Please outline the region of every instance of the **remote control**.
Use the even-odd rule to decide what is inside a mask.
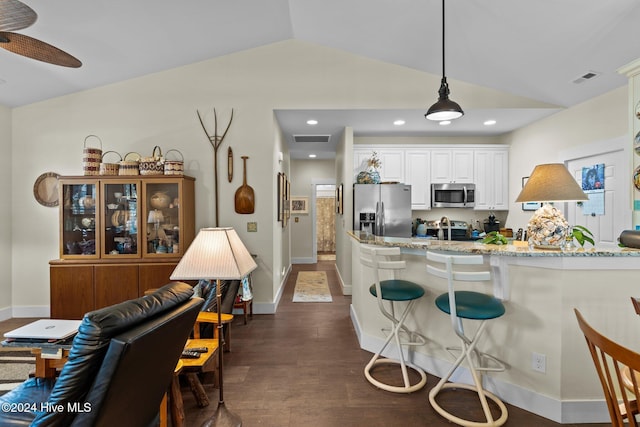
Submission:
[[[208,348],[204,347],[199,347],[197,348],[189,348],[186,350],[193,352],[203,353],[207,353],[208,352]]]
[[[181,357],[181,358],[185,358],[196,359],[200,357],[200,353],[192,351],[186,350],[182,352]]]

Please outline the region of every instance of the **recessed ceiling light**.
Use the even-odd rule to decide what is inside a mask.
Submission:
[[[486,126],[491,126],[496,124],[497,123],[496,120],[490,119],[492,120],[488,120],[483,123]]]
[[[396,126],[401,126],[405,124],[405,121],[401,119],[397,119],[399,120],[396,120],[392,123]]]
[[[318,121],[314,119],[310,119],[305,122],[309,125],[317,125],[318,123]]]
[[[309,156],[307,157],[312,158],[316,158],[317,157],[316,154],[309,154]]]
[[[444,121],[439,121],[438,124],[442,126],[450,125],[451,123],[451,121],[449,120],[442,120]]]

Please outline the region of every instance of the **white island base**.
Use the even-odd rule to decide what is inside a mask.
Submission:
[[[487,264],[493,265],[493,281],[480,286],[480,290],[503,295],[507,312],[504,316],[489,322],[478,349],[495,356],[507,364],[507,371],[487,374],[484,378],[486,388],[508,403],[560,423],[585,423],[610,422],[603,395],[584,337],[578,327],[573,309],[578,308],[589,323],[603,334],[640,353],[640,318],[634,313],[630,296],[640,296],[640,250],[595,251],[579,254],[540,251],[508,246],[483,245],[475,243],[417,242],[410,239],[378,238],[374,240],[361,240],[351,232],[352,242],[352,296],[351,317],[362,348],[373,353],[381,347],[385,337],[381,330],[388,322],[380,313],[368,289],[373,280],[368,270],[359,264],[361,244],[371,244],[401,247],[408,267],[401,277],[423,285],[427,293],[415,306],[407,321],[409,327],[423,334],[428,340],[427,345],[411,349],[408,359],[430,373],[441,378],[454,361],[444,347],[459,345],[448,316],[435,307],[434,299],[447,290],[446,281],[426,274],[426,250],[442,250],[471,253],[483,253]],[[545,356],[545,372],[534,371],[532,359],[534,353]],[[451,379],[457,382],[472,383],[467,371],[462,369]],[[469,321],[464,327],[471,332],[476,325]],[[478,285],[472,284],[467,288],[479,290]]]

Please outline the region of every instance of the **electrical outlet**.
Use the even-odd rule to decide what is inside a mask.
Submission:
[[[532,368],[533,370],[538,372],[545,373],[546,371],[546,356],[543,354],[532,352]]]

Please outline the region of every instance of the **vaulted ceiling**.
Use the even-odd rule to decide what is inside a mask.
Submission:
[[[82,61],[82,67],[77,69],[58,67],[0,50],[0,104],[14,107],[216,57],[238,51],[293,38],[424,71],[436,75],[441,75],[441,0],[182,0],[108,0],[24,0],[39,15],[35,24],[19,32],[47,42],[68,52]],[[640,0],[585,1],[581,0],[541,0],[533,1],[503,0],[449,0],[446,5],[446,73],[449,78],[510,93],[561,107],[571,106],[626,84],[626,78],[617,72],[618,68],[640,57]],[[575,83],[583,74],[594,73],[594,78]]]

